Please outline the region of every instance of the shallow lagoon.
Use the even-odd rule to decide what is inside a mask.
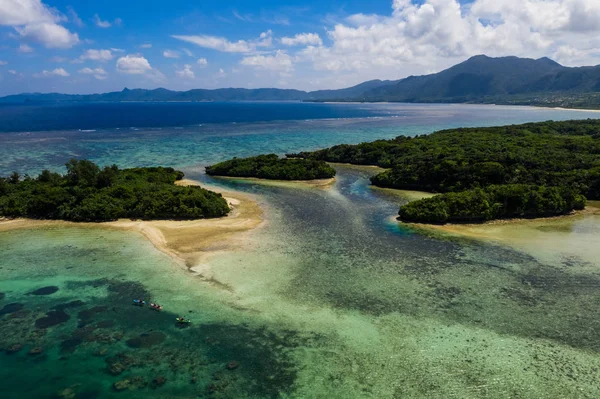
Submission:
[[[266,225],[247,235],[245,249],[216,256],[209,261],[212,283],[193,276],[137,234],[90,228],[48,228],[0,233],[0,293],[0,306],[7,313],[0,317],[0,347],[23,346],[17,353],[0,352],[0,384],[7,398],[71,397],[86,398],[122,397],[307,398],[407,398],[598,397],[600,358],[599,262],[597,256],[597,214],[520,228],[512,239],[486,240],[426,233],[389,221],[401,200],[393,194],[368,187],[369,169],[338,166],[338,181],[329,189],[266,185],[255,182],[211,179],[200,173],[201,168],[189,164],[186,175],[212,184],[255,194],[265,209]],[[166,307],[163,314],[130,305],[135,296],[157,301]],[[175,325],[175,316],[191,317],[193,324],[182,330]],[[113,383],[128,380],[125,392],[115,392]],[[33,290],[55,286],[44,295],[32,295]],[[117,161],[135,162],[135,153],[126,161],[121,152]],[[514,236],[507,231],[498,236]]]

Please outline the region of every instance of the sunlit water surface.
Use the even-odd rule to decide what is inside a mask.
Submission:
[[[211,179],[202,173],[202,166],[227,158],[267,152],[283,153],[408,134],[419,134],[446,127],[588,117],[584,112],[473,106],[423,106],[381,105],[377,112],[391,112],[389,117],[372,118],[226,124],[177,128],[0,133],[0,169],[4,175],[13,170],[34,174],[45,168],[59,170],[69,156],[86,157],[103,164],[117,163],[121,166],[172,165],[183,168],[189,176],[213,186],[253,193],[265,209],[266,225],[249,235],[244,249],[218,255],[209,261],[214,280],[211,284],[191,275],[137,234],[85,227],[56,227],[0,233],[0,386],[3,398],[207,397],[212,398],[595,398],[600,396],[599,216],[591,215],[512,228],[500,226],[481,231],[499,239],[480,240],[420,232],[392,221],[402,197],[368,186],[371,169],[337,166],[337,181],[331,189],[266,185],[253,182]],[[160,302],[166,309],[160,313],[133,306],[131,300],[139,297]],[[175,317],[184,315],[193,321],[185,328],[175,325]]]

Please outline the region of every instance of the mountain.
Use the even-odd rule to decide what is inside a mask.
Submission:
[[[548,58],[533,59],[513,57],[492,58],[484,55],[478,55],[452,67],[435,74],[409,77],[393,81],[371,80],[346,89],[310,91],[268,88],[253,89],[228,88],[211,90],[197,89],[181,92],[160,88],[152,90],[138,89],[90,95],[70,95],[55,93],[44,94],[36,93],[14,95],[0,98],[0,102],[59,102],[72,101],[79,102],[102,101],[360,101],[375,102],[379,101],[441,103],[488,103],[600,108],[600,66],[580,67],[565,67]]]

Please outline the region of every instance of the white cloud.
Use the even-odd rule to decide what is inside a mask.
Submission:
[[[121,52],[119,53],[125,52],[125,50],[120,48],[111,48],[109,49],[113,52]]]
[[[129,74],[143,74],[153,69],[147,59],[140,55],[131,54],[125,56],[118,59],[116,64],[117,70],[122,73]]]
[[[172,35],[173,38],[195,44],[201,47],[208,48],[222,52],[239,53],[246,53],[251,52],[260,47],[270,47],[272,44],[272,30],[267,30],[269,31],[261,33],[258,39],[249,41],[245,40],[239,40],[236,42],[232,42],[223,37],[210,36],[206,35],[195,36],[177,35]]]
[[[76,12],[71,6],[67,6],[67,9],[70,16],[70,20],[76,25],[81,28],[82,27],[86,26],[85,25]]]
[[[8,64],[8,62],[3,60],[0,60],[0,66],[3,66]]]
[[[420,74],[438,71],[477,54],[496,56],[516,55],[537,58],[543,56],[554,56],[568,64],[598,64],[600,43],[600,0],[475,0],[461,4],[456,0],[394,0],[390,15],[374,15],[354,14],[328,28],[327,34],[332,44],[326,46],[316,43],[310,44],[296,54],[295,63],[310,63],[315,70],[331,72],[332,76],[340,76],[345,73],[354,75],[354,83],[373,78],[391,79],[413,74]]]
[[[192,65],[186,64],[182,70],[176,70],[176,75],[181,78],[188,79],[195,79],[195,75],[191,68],[191,66]]]
[[[26,44],[22,44],[18,47],[17,51],[21,53],[30,53],[34,52],[34,49],[28,45]]]
[[[147,49],[152,48],[152,44],[150,43],[147,43],[140,45],[140,49],[141,48]]]
[[[166,50],[164,51],[163,52],[163,56],[166,58],[179,58],[180,56],[180,54],[176,51],[170,50]]]
[[[104,62],[108,61],[113,59],[114,57],[111,50],[103,49],[89,49],[84,52],[84,54],[80,56],[80,60],[88,60]]]
[[[21,76],[23,75],[19,73],[15,70],[11,70],[13,69],[9,70],[8,69],[8,73],[15,76]]]
[[[72,33],[62,26],[54,23],[40,23],[38,24],[29,24],[22,27],[17,27],[15,28],[22,37],[42,43],[46,48],[69,48],[80,42],[77,33]]]
[[[197,64],[201,66],[202,67],[206,67],[208,64],[208,62],[206,58],[200,58],[197,60]]]
[[[34,74],[34,77],[51,77],[56,76],[65,77],[69,77],[70,75],[65,69],[61,68],[57,68],[51,71],[44,70],[39,74]]]
[[[189,57],[193,57],[193,54],[189,49],[185,48],[180,49]]]
[[[292,58],[284,51],[279,50],[273,55],[257,55],[244,57],[240,63],[244,65],[272,71],[283,72],[289,72],[294,70]]]
[[[314,33],[300,33],[302,34],[297,34],[293,37],[284,37],[281,39],[281,43],[286,46],[311,45],[318,45],[318,46],[323,44],[321,39],[318,34]]]
[[[67,58],[59,56],[54,56],[48,61],[52,62],[61,63],[66,61],[67,59]]]
[[[64,22],[66,18],[56,10],[45,5],[39,0],[2,0],[0,3],[0,25],[13,27],[20,36],[26,39],[42,43],[46,48],[69,48],[80,42],[77,33],[72,33],[58,23]]]
[[[85,67],[87,68],[79,69],[78,73],[86,75],[93,75],[96,79],[101,80],[106,79],[106,75],[107,75],[106,71],[102,68],[101,67],[93,69],[89,68]]]
[[[108,28],[112,26],[111,22],[110,22],[107,20],[102,20],[97,13],[94,16],[94,21],[95,25],[101,28]]]

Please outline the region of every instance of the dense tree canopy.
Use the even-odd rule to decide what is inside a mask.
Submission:
[[[330,178],[335,176],[335,170],[324,161],[309,159],[281,159],[275,154],[263,155],[243,159],[235,158],[206,168],[206,173],[210,175],[238,177],[253,177],[266,179],[289,180],[308,180]]]
[[[564,215],[575,209],[579,210],[585,207],[586,198],[569,187],[555,187],[524,185],[492,185],[483,189],[479,188],[460,192],[447,193],[409,203],[401,207],[399,211],[400,218],[405,221],[429,223],[442,223],[451,222],[458,223],[487,221],[502,218],[525,218]]]
[[[73,159],[66,164],[67,172],[65,176],[45,170],[35,179],[27,177],[22,180],[17,173],[6,179],[0,178],[0,216],[71,220],[76,221],[107,221],[121,218],[144,219],[193,219],[225,216],[230,211],[225,199],[219,194],[197,187],[185,187],[174,185],[175,181],[183,178],[183,173],[170,168],[159,167],[126,169],[121,170],[115,165],[101,169],[91,161]]]
[[[531,123],[515,126],[452,129],[414,137],[401,136],[391,140],[383,140],[355,145],[340,145],[310,153],[293,154],[293,156],[310,159],[368,165],[377,165],[389,169],[371,178],[371,182],[377,186],[402,189],[420,190],[439,193],[460,192],[496,185],[526,185],[540,187],[566,187],[591,199],[600,199],[600,120],[582,120],[577,121]],[[420,202],[412,206],[430,206],[434,202]],[[548,212],[528,213],[531,217],[553,212],[549,208]],[[495,217],[508,217],[512,215],[494,213]]]

